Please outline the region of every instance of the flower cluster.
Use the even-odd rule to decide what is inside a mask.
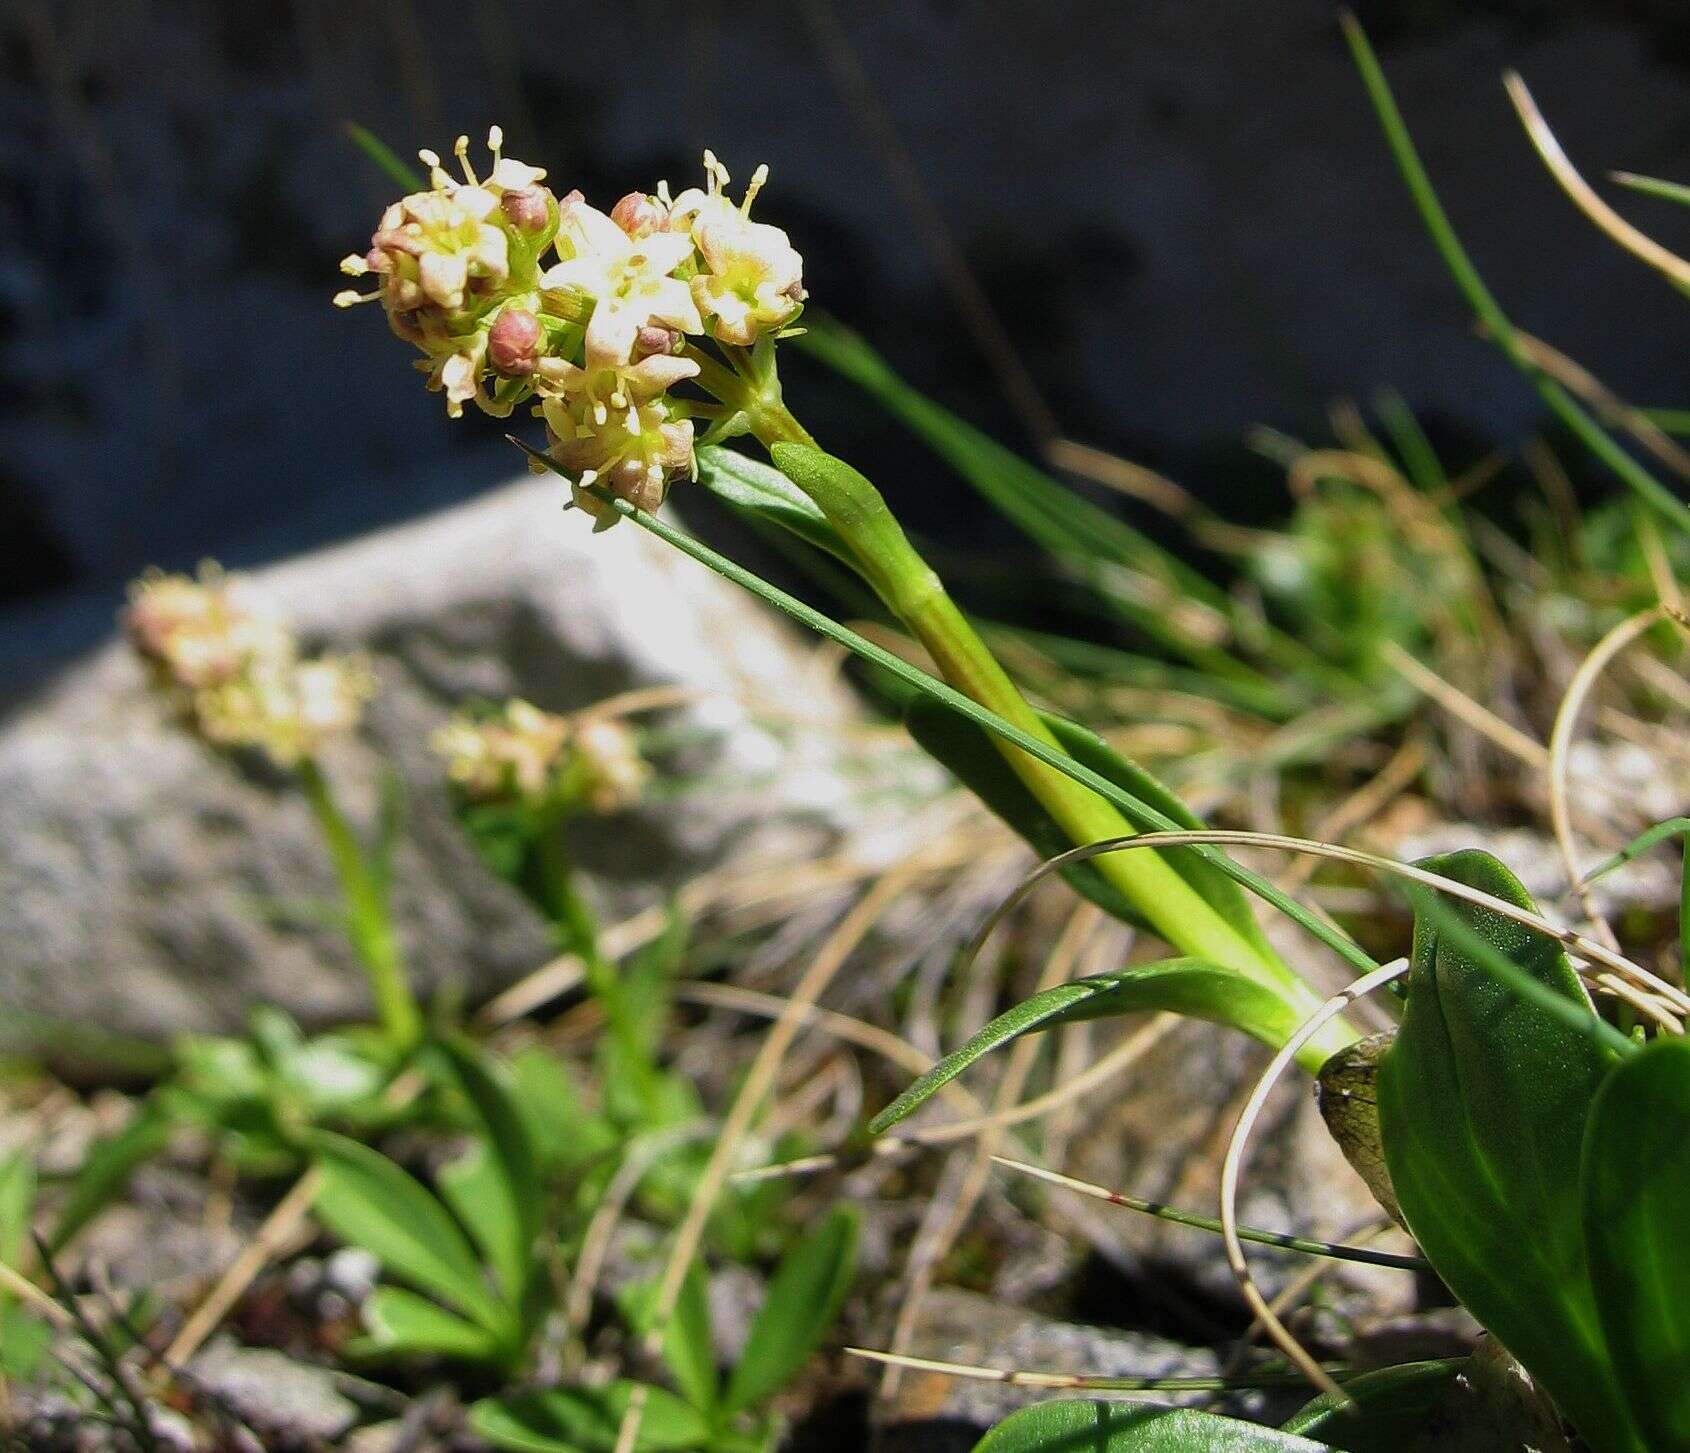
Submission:
[[[804,301],[801,258],[781,229],[749,220],[749,209],[768,173],[760,166],[737,205],[727,196],[728,172],[706,151],[706,185],[672,197],[665,182],[653,194],[629,193],[605,214],[573,191],[560,199],[542,184],[545,172],[501,155],[502,133],[495,127],[487,140],[495,162],[486,179],[475,175],[464,136],[455,145],[464,180],[448,175],[433,152],[420,153],[430,169],[430,189],[407,196],[386,211],[367,251],[344,259],[343,272],[377,279],[375,292],[345,291],[335,299],[341,305],[380,300],[394,332],[422,350],[431,388],[444,391],[453,417],[469,402],[500,418],[531,398],[546,423],[552,455],[576,483],[575,501],[605,524],[618,518],[587,487],[596,484],[643,508],[656,508],[674,479],[692,474],[695,403],[671,391],[701,373],[694,339],[712,339],[730,355],[792,327]]]
[[[289,767],[317,751],[326,737],[355,728],[375,684],[366,664],[354,658],[330,656],[302,660],[296,640],[281,623],[249,607],[237,582],[207,563],[196,578],[153,571],[132,585],[122,624],[131,643],[197,736],[218,747],[259,749],[280,766]]]
[[[574,719],[542,710],[521,699],[512,699],[494,713],[461,713],[435,733],[431,745],[446,762],[447,777],[472,801],[610,815],[635,801],[652,771],[639,754],[632,734],[621,722],[603,718]]]

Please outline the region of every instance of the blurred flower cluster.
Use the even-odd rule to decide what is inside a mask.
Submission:
[[[132,584],[123,622],[128,639],[195,734],[217,747],[260,750],[279,766],[290,767],[315,754],[326,737],[355,728],[375,684],[366,663],[356,657],[326,656],[304,660],[293,635],[278,621],[250,607],[239,581],[207,562],[196,577],[152,571]]]
[[[470,801],[576,814],[610,814],[634,802],[652,772],[639,753],[632,733],[621,722],[601,717],[573,718],[545,711],[522,699],[512,699],[495,711],[463,711],[435,733],[431,744],[445,762],[448,777]]]
[[[342,291],[337,304],[379,300],[395,333],[420,348],[431,388],[443,391],[453,417],[469,402],[500,418],[531,398],[547,425],[551,454],[576,483],[576,502],[606,524],[618,517],[585,489],[594,483],[643,508],[656,508],[672,480],[692,473],[695,403],[671,391],[702,371],[692,339],[713,339],[729,356],[793,325],[803,303],[802,260],[781,229],[749,220],[749,209],[768,172],[760,167],[737,205],[727,196],[728,174],[712,154],[705,153],[706,185],[672,197],[665,182],[653,194],[629,193],[607,213],[589,206],[577,190],[560,198],[542,184],[545,172],[502,155],[502,133],[495,127],[488,136],[493,168],[478,178],[462,136],[454,147],[464,180],[448,175],[433,152],[423,152],[431,186],[388,207],[366,252],[345,258],[342,271],[377,282],[375,292]]]

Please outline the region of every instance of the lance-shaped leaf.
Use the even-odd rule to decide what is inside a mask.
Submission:
[[[1297,1028],[1300,1015],[1270,988],[1227,968],[1193,958],[1174,958],[1066,982],[1028,998],[991,1022],[911,1085],[870,1124],[871,1132],[878,1134],[900,1122],[977,1060],[1024,1035],[1083,1020],[1165,1010],[1242,1029],[1279,1045]]]
[[[857,564],[851,551],[817,505],[778,469],[716,444],[697,451],[699,483],[737,510],[779,526],[855,569]]]
[[[1403,1023],[1379,1070],[1378,1086],[1385,1159],[1405,1220],[1434,1267],[1461,1301],[1533,1374],[1595,1449],[1641,1449],[1610,1364],[1586,1265],[1578,1185],[1582,1142],[1593,1096],[1614,1061],[1611,1053],[1578,1015],[1554,1014],[1538,995],[1524,993],[1486,960],[1496,955],[1537,985],[1589,1014],[1589,1001],[1558,943],[1480,906],[1423,903],[1416,915],[1413,965]],[[1470,850],[1427,860],[1422,866],[1530,910],[1535,905],[1516,878],[1490,855]]]
[[[1611,1074],[1597,1098],[1585,1137],[1583,1180],[1585,1235],[1597,1304],[1621,1387],[1650,1450],[1690,1450],[1690,1040],[1660,1039]]]

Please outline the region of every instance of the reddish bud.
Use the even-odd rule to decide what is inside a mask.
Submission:
[[[677,331],[654,324],[647,324],[638,329],[635,339],[635,352],[637,356],[668,355],[674,352],[679,343],[681,335]]]
[[[538,318],[526,309],[506,307],[488,330],[487,355],[493,367],[505,375],[526,376],[535,372],[543,331]]]
[[[632,238],[636,240],[653,234],[664,229],[668,220],[667,212],[647,195],[632,191],[620,199],[611,210],[610,218]]]
[[[548,189],[539,184],[505,192],[501,199],[501,206],[508,219],[519,229],[532,232],[542,230],[549,220],[552,195]]]

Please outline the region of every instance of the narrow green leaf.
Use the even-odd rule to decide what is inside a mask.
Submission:
[[[15,1269],[20,1265],[25,1249],[31,1243],[31,1220],[35,1205],[37,1181],[34,1159],[26,1148],[21,1147],[0,1159],[0,1262]],[[7,1294],[0,1288],[0,1305],[4,1304]]]
[[[1315,1453],[1330,1452],[1330,1446],[1293,1434],[1190,1409],[1169,1409],[1097,1400],[1067,1400],[1038,1404],[1015,1413],[995,1427],[975,1448],[973,1453]]]
[[[543,1189],[538,1156],[508,1068],[460,1035],[445,1039],[439,1047],[486,1134],[488,1176],[481,1177],[478,1189],[484,1202],[482,1212],[466,1223],[475,1234],[511,1305],[520,1304],[529,1281],[542,1206]]]
[[[475,1362],[498,1362],[502,1351],[499,1340],[487,1329],[446,1310],[417,1294],[398,1287],[380,1286],[373,1291],[359,1309],[368,1336],[349,1345],[348,1350],[353,1356],[437,1356]]]
[[[1587,1273],[1578,1190],[1580,1153],[1591,1101],[1614,1058],[1588,1031],[1518,992],[1423,912],[1417,915],[1405,1019],[1379,1069],[1378,1088],[1385,1157],[1405,1220],[1434,1267],[1466,1307],[1527,1367],[1597,1450],[1641,1449],[1614,1380]],[[1481,907],[1441,904],[1440,917],[1454,915],[1538,984],[1589,1013],[1588,998],[1558,944]],[[1485,853],[1469,851],[1428,860],[1421,866],[1529,909],[1532,901],[1507,868]]]
[[[708,1416],[716,1406],[719,1388],[708,1300],[708,1278],[702,1262],[695,1260],[690,1267],[665,1335],[663,1355],[682,1395],[696,1408]],[[620,1297],[624,1313],[636,1331],[644,1334],[651,1329],[651,1315],[658,1285],[655,1281],[631,1285]]]
[[[1660,1038],[1610,1075],[1597,1097],[1586,1134],[1583,1161],[1584,1228],[1597,1304],[1619,1381],[1648,1447],[1658,1453],[1690,1449],[1690,1040]]]
[[[342,1136],[320,1131],[311,1137],[311,1148],[323,1178],[315,1203],[316,1214],[340,1239],[374,1253],[389,1270],[469,1314],[487,1330],[501,1336],[509,1332],[512,1316],[489,1291],[473,1250],[461,1227],[420,1182],[379,1152]]]
[[[1174,958],[1071,981],[1034,995],[999,1016],[913,1083],[870,1123],[870,1133],[879,1134],[900,1122],[979,1059],[1026,1034],[1084,1020],[1163,1010],[1243,1029],[1271,1044],[1283,1043],[1300,1022],[1301,1016],[1268,987],[1221,966],[1191,958]]]
[[[408,194],[424,190],[426,183],[420,174],[400,157],[384,142],[370,130],[355,122],[347,121],[345,127],[348,138],[396,185]]]
[[[623,1379],[598,1389],[562,1388],[512,1394],[480,1400],[468,1410],[472,1430],[497,1447],[521,1453],[610,1453],[637,1384]],[[700,1414],[677,1396],[659,1387],[649,1387],[636,1448],[641,1453],[684,1453],[711,1447],[711,1429]]]
[[[66,1246],[88,1222],[125,1189],[135,1168],[162,1151],[169,1140],[172,1127],[158,1102],[150,1099],[144,1103],[129,1124],[115,1135],[92,1146],[72,1180],[48,1241],[49,1250],[55,1254]]]
[[[512,1306],[519,1305],[530,1279],[530,1257],[518,1255],[515,1249],[522,1242],[521,1231],[514,1218],[513,1205],[508,1183],[488,1142],[478,1139],[456,1158],[442,1166],[437,1175],[437,1191],[447,1209],[468,1232],[472,1242],[494,1274],[503,1299]]]
[[[779,470],[721,446],[708,446],[697,451],[698,483],[734,509],[784,529],[855,569],[857,565],[852,552],[817,505]]]
[[[773,1277],[763,1309],[753,1325],[742,1358],[730,1376],[722,1407],[729,1413],[753,1409],[786,1385],[803,1367],[819,1345],[839,1311],[855,1274],[859,1219],[853,1207],[839,1206],[788,1251]]]

